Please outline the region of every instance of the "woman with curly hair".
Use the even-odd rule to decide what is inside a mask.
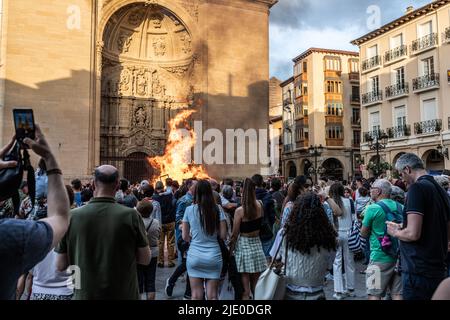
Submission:
[[[281,246],[280,253],[282,260],[285,264],[287,285],[285,299],[288,300],[325,300],[324,285],[324,278],[327,272],[329,257],[333,254],[336,249],[337,244],[336,240],[337,234],[333,227],[329,222],[326,214],[320,200],[320,197],[314,193],[309,192],[302,195],[295,201],[292,212],[286,222],[285,233]]]

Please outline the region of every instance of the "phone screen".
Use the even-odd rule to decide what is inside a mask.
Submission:
[[[14,121],[16,134],[16,138],[20,141],[27,137],[35,140],[35,126],[33,113],[33,109],[14,109],[13,112]]]

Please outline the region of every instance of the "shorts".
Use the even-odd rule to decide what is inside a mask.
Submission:
[[[396,262],[388,263],[383,263],[370,261],[366,273],[366,282],[367,294],[371,296],[380,297],[385,296],[388,289],[391,295],[402,295],[402,281],[401,276],[396,270]]]

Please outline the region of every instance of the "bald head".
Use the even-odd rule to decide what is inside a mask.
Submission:
[[[97,168],[96,168],[94,177],[94,181],[97,186],[102,186],[114,188],[118,185],[119,179],[119,175],[118,170],[114,167],[110,165],[104,165]]]

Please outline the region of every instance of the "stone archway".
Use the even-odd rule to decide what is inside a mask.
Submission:
[[[287,164],[287,168],[288,178],[295,178],[297,175],[297,169],[295,163],[293,161],[289,161]]]
[[[169,121],[177,114],[178,110],[191,106],[194,100],[193,76],[195,64],[192,34],[185,23],[171,11],[162,5],[137,2],[123,6],[111,16],[105,26],[102,39],[101,66],[100,150],[100,163],[110,163],[112,159],[122,159],[119,165],[125,175],[128,155],[137,150],[150,150],[147,154],[160,155],[164,152]]]
[[[344,168],[341,162],[338,160],[334,158],[329,158],[322,163],[322,168],[323,166],[325,173],[321,176],[325,176],[328,178],[332,180],[336,180],[343,181],[344,173]]]
[[[137,152],[129,155],[124,161],[123,173],[123,177],[128,180],[132,183],[140,182],[143,180],[149,180],[153,175],[153,169],[147,160],[148,154],[141,152]]]
[[[439,154],[437,150],[433,149],[427,151],[423,154],[422,159],[424,162],[426,170],[431,174],[442,174],[445,169],[445,160],[443,156]]]

